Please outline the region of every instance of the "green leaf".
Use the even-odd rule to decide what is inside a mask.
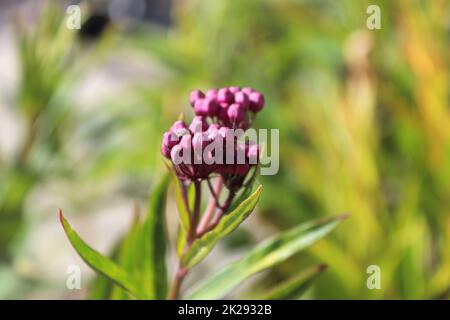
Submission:
[[[114,289],[114,288],[118,288],[118,287],[114,285],[114,283],[107,278],[102,275],[98,274],[96,274],[93,280],[90,282],[88,292],[88,299],[91,300],[109,300]]]
[[[259,272],[269,268],[287,259],[298,252],[308,247],[326,235],[337,226],[342,219],[347,216],[340,216],[329,219],[305,223],[281,233],[265,241],[259,245],[246,256],[238,261],[234,262],[204,281],[199,284],[191,293],[187,295],[187,299],[217,299],[221,298],[232,290],[247,278]]]
[[[180,224],[178,228],[177,237],[176,251],[179,258],[181,258],[184,252],[185,246],[186,246],[187,236],[187,230]],[[194,207],[195,199],[195,192],[194,187],[190,186],[186,188],[187,190],[187,195],[189,209]]]
[[[176,250],[178,257],[181,257],[183,254],[185,247],[187,239],[187,235],[186,232],[183,227],[179,226],[178,229],[177,235],[177,239]]]
[[[91,282],[89,286],[88,293],[88,298],[91,300],[109,300],[113,297],[114,291],[120,291],[128,295],[130,295],[127,292],[116,285],[106,277],[100,274],[96,274],[95,278]],[[122,249],[122,241],[115,245],[110,256],[111,260],[116,263],[119,261],[119,257]]]
[[[138,242],[140,233],[139,212],[136,205],[134,218],[130,227],[128,231],[125,235],[120,243],[120,247],[117,259],[112,259],[115,261],[126,271],[138,278],[139,274],[137,268],[137,260],[140,256],[138,250]],[[110,296],[110,299],[115,300],[125,300],[130,299],[130,295],[127,292],[116,286],[115,285],[112,289]]]
[[[273,289],[268,294],[263,296],[257,299],[268,300],[291,300],[300,298],[313,282],[322,272],[326,270],[326,265],[320,265],[313,267],[309,268],[303,271],[298,275],[290,279]]]
[[[167,174],[151,195],[147,214],[143,223],[139,243],[140,247],[139,251],[141,253],[139,258],[142,264],[142,284],[146,293],[147,298],[152,299],[165,299],[167,294],[167,273],[165,261],[166,249],[165,220],[165,207],[167,188],[169,180],[169,176]]]
[[[260,185],[255,192],[242,202],[239,205],[236,209],[223,217],[215,228],[208,232],[200,238],[194,241],[192,245],[182,258],[182,265],[187,268],[190,268],[201,261],[214,247],[218,241],[236,229],[252,212],[258,202],[263,187]]]
[[[138,280],[137,279],[118,266],[111,260],[98,252],[85,243],[73,229],[64,217],[61,210],[59,213],[61,223],[70,242],[82,259],[93,269],[111,280],[116,284],[137,298],[143,297]]]
[[[190,217],[189,208],[187,208],[184,199],[186,198],[189,203],[188,192],[187,188],[183,186],[181,181],[178,178],[171,164],[166,161],[164,161],[167,167],[171,174],[172,180],[175,187],[176,195],[176,202],[177,208],[179,213],[180,223],[186,233],[190,226]]]
[[[234,210],[238,207],[240,203],[250,196],[250,195],[254,189],[254,185],[256,181],[256,175],[253,176],[246,184],[246,186],[243,191],[242,190],[236,199],[232,204],[229,209],[230,212]],[[253,169],[256,170],[258,169]]]

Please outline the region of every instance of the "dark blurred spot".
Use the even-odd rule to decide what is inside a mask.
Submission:
[[[171,12],[172,0],[146,0],[146,8],[144,16],[144,19],[151,22],[159,24],[163,26],[169,26],[171,23]]]
[[[110,20],[108,16],[104,14],[94,13],[85,21],[81,28],[79,32],[80,37],[85,40],[95,40],[99,38],[102,34],[110,22]]]

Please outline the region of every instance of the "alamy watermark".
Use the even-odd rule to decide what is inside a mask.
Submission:
[[[261,129],[257,130],[252,128],[246,130],[240,129],[231,129],[201,132],[200,127],[192,139],[190,130],[184,129],[177,130],[168,136],[169,143],[180,143],[174,146],[171,151],[171,159],[175,166],[203,165],[221,165],[225,164],[246,165],[255,165],[259,163],[261,165],[260,170],[260,175],[274,175],[278,173],[279,167],[279,129]]]
[[[68,29],[75,30],[79,30],[81,27],[81,10],[80,6],[76,5],[72,5],[67,7],[66,12],[67,15],[66,20],[66,26]]]
[[[377,289],[381,289],[381,268],[377,265],[372,265],[368,266],[366,271],[369,276],[367,279],[366,284],[368,289],[372,290]]]
[[[66,272],[68,275],[66,281],[66,288],[69,290],[80,290],[81,288],[81,270],[79,266],[75,265],[69,265],[66,270]]]
[[[381,10],[379,6],[377,5],[369,5],[367,8],[366,13],[369,14],[369,15],[366,21],[366,25],[369,30],[381,29]]]

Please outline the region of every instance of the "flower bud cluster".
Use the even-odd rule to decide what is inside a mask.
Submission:
[[[190,94],[190,101],[196,114],[190,125],[180,120],[175,122],[168,132],[164,133],[161,150],[164,157],[171,160],[179,178],[183,180],[191,180],[206,179],[212,174],[218,174],[222,176],[227,186],[242,184],[251,167],[259,163],[260,145],[247,141],[243,142],[239,141],[239,135],[235,134],[235,129],[241,129],[245,130],[250,126],[249,113],[254,114],[262,109],[264,105],[264,98],[262,94],[250,88],[230,87],[210,90],[205,94],[197,89]]]
[[[264,96],[259,92],[249,87],[242,88],[235,86],[216,89],[209,89],[206,94],[199,90],[192,91],[190,95],[190,103],[193,108],[196,115],[210,118],[215,122],[231,128],[239,128],[246,129],[250,126],[255,114],[263,109],[265,103]]]

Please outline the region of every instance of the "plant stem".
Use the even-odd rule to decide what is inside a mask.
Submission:
[[[218,199],[218,198],[223,187],[223,180],[221,176],[219,176],[218,181],[217,179],[216,184],[214,190],[211,189],[212,196],[209,201],[207,209],[206,209],[201,221],[198,226],[197,230],[197,234],[203,234],[208,227],[209,224],[217,207],[219,206]],[[210,186],[210,182],[208,179],[208,183]]]
[[[183,202],[187,212],[188,212],[189,215],[191,215],[191,209],[189,205],[189,201],[188,199],[186,187],[182,181],[179,181],[179,182],[181,185],[181,193]]]
[[[201,236],[215,227],[219,222],[222,216],[230,206],[235,195],[235,192],[230,192],[223,207],[219,208],[216,215],[210,225],[209,225],[200,232],[197,233],[197,237],[201,237]]]
[[[193,213],[191,217],[191,221],[187,244],[189,246],[196,237],[196,230],[200,215],[201,201],[201,182],[199,181],[194,181],[195,193],[195,198],[194,209]]]
[[[182,283],[184,279],[187,274],[188,270],[187,270],[182,267],[181,266],[181,262],[178,266],[175,276],[174,280],[170,289],[168,297],[169,300],[175,300],[179,298],[179,295]]]
[[[185,248],[185,252],[196,238],[196,230],[200,214],[201,202],[201,181],[194,181],[195,193],[195,200],[193,214],[189,217],[191,218],[189,231],[187,236],[187,240]],[[179,298],[180,291],[182,283],[189,270],[182,267],[180,260],[168,295],[168,299],[174,300]]]

